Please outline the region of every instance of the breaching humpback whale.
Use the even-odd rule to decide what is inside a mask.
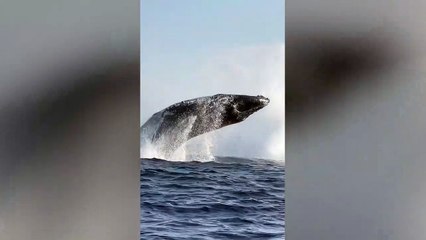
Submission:
[[[202,97],[184,101],[174,104],[155,114],[144,123],[141,128],[141,144],[153,146],[156,152],[167,158],[171,156],[175,150],[185,142],[190,139],[200,135],[232,124],[239,123],[255,112],[266,106],[269,102],[268,98],[261,96],[235,95],[227,94],[218,94],[212,96]]]

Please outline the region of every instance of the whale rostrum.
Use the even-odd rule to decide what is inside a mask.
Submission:
[[[175,150],[188,140],[205,133],[210,132],[223,127],[241,122],[255,112],[268,105],[269,99],[263,96],[234,95],[230,94],[216,94],[216,95],[191,99],[174,104],[156,113],[143,124],[141,128],[141,145],[148,144],[156,149],[156,152],[160,152],[163,157],[167,158],[171,156]]]

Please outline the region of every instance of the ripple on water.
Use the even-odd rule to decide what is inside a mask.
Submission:
[[[285,227],[284,214],[284,166],[270,161],[220,157],[213,162],[172,162],[155,159],[141,159],[140,185],[141,206],[141,239],[207,239],[284,239]]]

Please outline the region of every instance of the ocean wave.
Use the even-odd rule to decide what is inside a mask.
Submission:
[[[215,161],[205,162],[194,161],[184,162],[177,162],[158,159],[141,159],[141,195],[141,239],[254,239],[283,239],[285,231],[284,182],[285,171],[284,166],[268,160],[227,157],[215,157]]]

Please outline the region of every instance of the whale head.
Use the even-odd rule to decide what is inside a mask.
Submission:
[[[214,96],[222,103],[224,107],[224,111],[222,114],[222,126],[225,126],[241,122],[243,121],[252,114],[268,105],[270,100],[265,97],[260,95],[256,96],[240,95],[231,95],[219,94]]]

